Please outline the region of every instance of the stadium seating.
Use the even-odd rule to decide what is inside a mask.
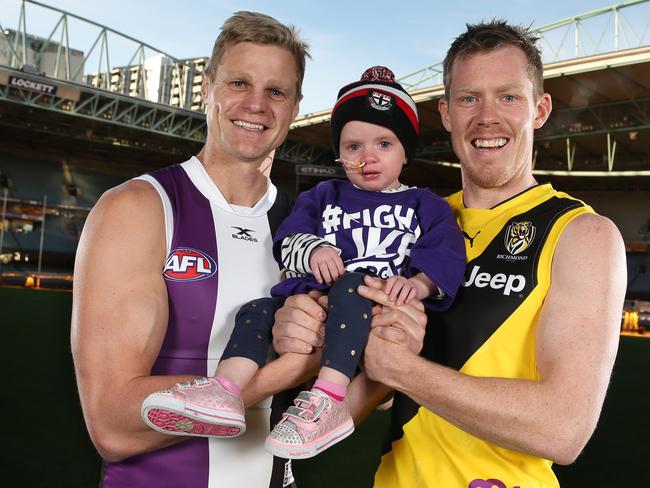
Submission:
[[[0,153],[0,201],[3,196],[5,186],[8,190],[7,223],[5,227],[2,250],[5,258],[2,268],[2,272],[33,273],[37,268],[41,237],[41,222],[43,202],[47,196],[43,251],[42,272],[71,274],[78,240],[88,211],[96,202],[104,191],[124,181],[125,177],[106,174],[77,165],[70,165],[61,162],[26,158]]]

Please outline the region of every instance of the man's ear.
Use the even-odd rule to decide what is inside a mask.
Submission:
[[[439,100],[438,105],[438,109],[440,114],[443,125],[447,131],[447,132],[451,132],[451,125],[449,115],[449,103],[445,96]]]
[[[201,85],[201,94],[203,101],[206,106],[209,105],[210,100],[210,84],[207,77],[205,75]]]
[[[275,153],[275,150],[272,150],[266,157],[258,169],[267,179],[270,178],[270,174],[272,167],[274,157]]]
[[[540,99],[537,103],[536,108],[536,114],[534,124],[534,128],[537,129],[541,128],[543,126],[550,115],[552,110],[552,100],[550,94],[544,93]]]
[[[302,100],[304,95],[300,94],[297,100],[296,100],[292,114],[292,122],[295,120],[299,113],[300,103]]]

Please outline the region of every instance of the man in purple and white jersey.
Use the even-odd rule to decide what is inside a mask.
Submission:
[[[278,279],[278,270],[271,257],[272,234],[289,207],[259,168],[270,153],[282,143],[299,109],[307,46],[294,30],[265,15],[241,11],[226,21],[214,47],[201,92],[206,104],[208,130],[205,147],[188,161],[127,182],[105,193],[90,214],[81,239],[76,261],[72,329],[72,346],[81,401],[89,434],[105,462],[102,487],[281,487],[293,485],[290,463],[276,462],[264,450],[264,440],[270,426],[272,395],[301,383],[318,369],[318,355],[285,355],[265,366],[242,393],[248,412],[248,431],[242,437],[227,440],[165,435],[148,427],[139,416],[142,402],[152,392],[166,388],[179,389],[177,383],[212,375],[232,329],[235,312],[241,304],[265,293]],[[193,429],[180,423],[176,430]]]

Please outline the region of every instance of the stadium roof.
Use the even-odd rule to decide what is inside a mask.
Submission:
[[[201,75],[190,62],[177,59],[141,41],[74,14],[30,0],[22,1],[18,31],[0,30],[0,44],[8,58],[0,68],[0,146],[11,151],[33,151],[44,146],[52,157],[116,163],[120,161],[137,171],[173,162],[200,149],[205,136],[205,115],[191,104]],[[649,0],[631,0],[575,16],[536,28],[545,57],[545,83],[554,100],[554,110],[546,126],[536,133],[534,167],[542,179],[561,178],[563,187],[650,188],[650,47],[647,41]],[[455,189],[461,185],[458,164],[436,108],[443,91],[440,81],[440,62],[425,67],[400,79],[416,100],[422,124],[420,151],[405,175],[406,182]],[[286,143],[277,150],[273,177],[287,182],[296,180],[296,166],[304,163],[332,169],[333,161],[328,132],[329,109],[297,119]],[[111,80],[134,80],[135,93],[147,93],[147,71],[142,63],[153,52],[170,59],[171,83],[192,84],[185,92],[181,90],[178,105],[172,106],[123,93],[126,82],[113,84]],[[49,38],[33,43],[34,60],[28,59],[25,44],[30,35],[26,25],[26,5],[46,12],[56,21]],[[79,24],[96,29],[97,35],[89,47],[77,52],[68,43],[68,28]],[[129,41],[134,50],[129,66],[114,66],[109,63],[109,52],[116,40]],[[55,70],[46,76],[29,64],[50,56]],[[84,78],[79,75],[85,67],[98,65],[98,72]],[[421,83],[434,83],[437,78],[439,83],[420,89]]]
[[[547,64],[544,69],[545,89],[552,96],[554,108],[548,123],[537,132],[535,140],[535,169],[540,177],[552,180],[565,176],[572,176],[572,182],[563,177],[563,185],[609,188],[623,186],[635,186],[650,187],[650,46]],[[415,165],[409,172],[413,181],[424,184],[458,187],[460,183],[458,161],[451,148],[449,136],[443,128],[436,104],[445,91],[442,84],[410,92],[417,104],[421,125],[421,142]],[[301,147],[290,155],[293,160],[303,151],[305,163],[330,164],[333,158],[329,145],[329,110],[303,116],[293,124],[286,150],[292,150],[292,143]]]

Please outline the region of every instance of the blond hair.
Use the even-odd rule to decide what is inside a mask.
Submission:
[[[298,31],[293,25],[284,25],[272,17],[257,12],[239,11],[226,20],[221,29],[220,33],[215,42],[209,62],[205,70],[206,75],[210,81],[214,80],[218,66],[224,54],[230,46],[242,42],[249,42],[262,45],[272,45],[286,49],[293,55],[297,70],[297,93],[299,97],[302,93],[302,84],[305,72],[306,58],[310,58],[308,43],[300,38]]]

